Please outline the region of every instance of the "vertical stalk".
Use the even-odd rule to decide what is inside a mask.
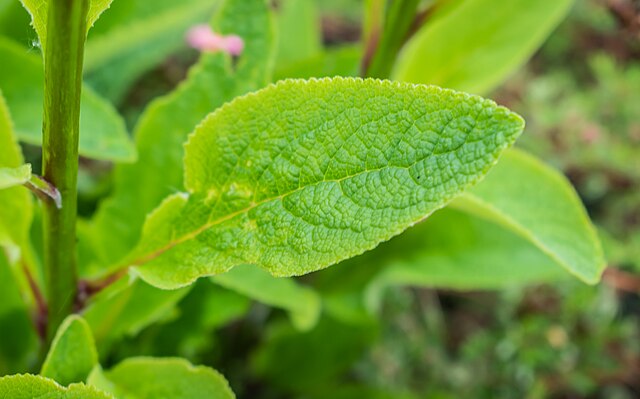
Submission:
[[[53,201],[44,201],[44,262],[47,288],[48,310],[47,340],[51,341],[58,327],[67,315],[72,312],[77,288],[76,261],[75,257],[77,197],[78,149],[81,87],[84,46],[86,35],[86,20],[88,9],[88,0],[48,0],[47,35],[45,50],[45,86],[43,140],[43,177],[58,189],[61,195],[61,208],[56,207]]]

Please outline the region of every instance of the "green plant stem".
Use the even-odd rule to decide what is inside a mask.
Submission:
[[[363,74],[368,77],[372,77],[384,79],[389,77],[397,55],[405,41],[410,30],[418,10],[420,0],[393,0],[389,6],[385,19],[383,32],[380,36],[375,52],[368,64],[362,66],[364,69]]]
[[[49,0],[45,60],[45,85],[43,143],[43,177],[58,189],[61,195],[61,208],[56,207],[52,200],[44,202],[44,262],[47,287],[48,312],[47,335],[48,343],[52,340],[58,327],[67,315],[72,312],[77,288],[76,261],[75,257],[77,198],[78,147],[83,55],[86,36],[86,18],[88,10],[88,0]]]

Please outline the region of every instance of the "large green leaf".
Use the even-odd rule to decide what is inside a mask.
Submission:
[[[483,94],[494,88],[530,57],[567,13],[574,0],[512,0],[497,3],[493,0],[464,0],[444,5],[444,10],[428,21],[406,45],[399,58],[392,76],[395,79],[408,82],[433,84],[479,94]]]
[[[45,54],[45,49],[47,34],[48,4],[50,0],[20,0],[24,6],[31,15],[32,19],[32,25],[38,35],[43,54]],[[108,8],[113,0],[89,0],[89,8],[87,16],[87,31],[91,28],[102,12]]]
[[[253,94],[239,98],[210,115],[196,130],[185,147],[185,186],[190,193],[171,196],[148,218],[141,243],[124,264],[141,266],[136,271],[146,280],[159,287],[174,288],[188,284],[200,276],[218,274],[240,264],[255,264],[278,276],[300,275],[329,266],[342,260],[357,255],[398,234],[446,204],[481,178],[521,133],[524,123],[520,117],[489,100],[445,89],[385,81],[336,78],[307,81],[283,81]]]
[[[92,31],[86,44],[85,67],[85,80],[100,93],[113,101],[118,102],[132,83],[145,72],[165,59],[169,55],[184,45],[184,34],[190,26],[208,20],[217,1],[205,0],[185,0],[178,2],[171,0],[156,1],[140,0],[128,0],[124,1],[116,1]]]
[[[22,185],[30,180],[31,176],[31,164],[25,164],[18,167],[13,168],[5,167],[0,167],[0,190],[17,186]]]
[[[44,362],[42,366],[40,374],[45,377],[50,378],[63,385],[85,381],[94,367],[98,364],[98,356],[92,334],[89,325],[79,316],[72,315],[66,318],[59,328],[54,339]]]
[[[274,42],[271,20],[268,7],[263,0],[228,0],[220,7],[213,24],[215,30],[224,33],[235,33],[244,38],[245,48],[234,67],[231,59],[224,54],[203,54],[198,64],[190,70],[188,78],[172,93],[153,102],[142,116],[135,133],[139,156],[137,164],[119,166],[115,172],[115,186],[113,195],[101,206],[91,229],[81,240],[81,245],[90,246],[97,256],[95,260],[88,259],[81,263],[88,272],[100,271],[125,256],[138,241],[146,214],[153,210],[165,197],[183,186],[183,144],[192,130],[208,113],[237,96],[267,85],[271,69]]]
[[[405,285],[468,290],[473,289],[496,289],[527,284],[546,282],[569,278],[566,272],[531,243],[498,225],[454,210],[445,209],[436,213],[427,220],[404,234],[379,247],[367,256],[356,259],[345,267],[372,268],[372,262],[380,272],[371,280],[366,291],[367,308],[374,311],[379,309],[384,289],[393,285]]]
[[[265,304],[283,309],[290,312],[291,320],[295,327],[305,331],[311,328],[316,324],[321,308],[320,298],[314,291],[298,284],[293,279],[285,278],[277,278],[272,276],[264,270],[247,265],[234,268],[226,273],[211,277],[212,281],[224,287],[235,291]]]
[[[159,290],[137,279],[132,282],[124,281],[97,296],[84,312],[83,317],[90,326],[101,353],[105,353],[110,346],[119,340],[127,336],[133,336],[149,325],[160,320],[173,311],[178,302],[189,292],[189,288],[169,291]]]
[[[505,154],[502,161],[487,177],[483,182],[453,202],[452,206],[503,225],[531,242],[566,270],[587,283],[595,284],[606,266],[601,245],[596,232],[576,192],[564,176],[535,158],[521,151],[511,150]]]
[[[19,139],[32,144],[40,145],[42,138],[42,106],[44,98],[43,81],[44,77],[42,62],[37,55],[28,53],[23,47],[4,38],[0,38],[0,87],[3,91],[15,122],[15,131]],[[131,161],[135,159],[135,149],[130,141],[123,121],[114,108],[106,101],[98,96],[85,85],[82,90],[81,106],[79,151],[81,155],[98,159],[125,161]]]
[[[116,399],[112,396],[92,387],[81,384],[73,384],[66,388],[61,386],[54,381],[45,377],[26,374],[21,375],[13,375],[0,378],[0,397],[4,398],[19,399],[32,399],[36,398],[41,399]]]
[[[109,371],[103,371],[99,368],[95,369],[90,378],[89,383],[113,394],[118,398],[153,399],[161,398],[182,399],[204,398],[211,399],[231,399],[235,398],[225,378],[213,369],[202,366],[194,366],[185,360],[176,358],[131,358],[122,362]]]

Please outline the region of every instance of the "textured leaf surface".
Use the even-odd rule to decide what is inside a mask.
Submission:
[[[569,278],[568,274],[552,260],[527,240],[496,224],[453,210],[445,209],[436,213],[427,220],[404,234],[380,246],[373,252],[357,259],[344,267],[372,268],[371,263],[378,263],[379,272],[367,286],[367,307],[372,310],[378,310],[384,290],[387,286],[403,285],[467,290],[472,289],[498,289],[512,286],[545,282]]]
[[[31,144],[40,145],[42,137],[42,106],[44,97],[43,84],[44,75],[41,61],[37,55],[28,53],[26,49],[4,38],[0,38],[0,87],[3,92],[15,123],[15,132],[19,139]],[[98,159],[125,161],[132,161],[135,157],[135,149],[130,141],[123,121],[114,108],[85,85],[82,90],[79,151],[81,155]]]
[[[73,384],[67,388],[61,386],[52,380],[39,376],[25,374],[21,375],[4,376],[0,378],[0,397],[10,399],[80,399],[114,399],[114,397],[97,389],[80,384]]]
[[[494,88],[530,57],[567,13],[573,0],[514,0],[497,3],[492,0],[467,0],[456,2],[443,6],[446,10],[434,16],[406,45],[398,60],[392,78],[403,81],[432,84],[479,94],[483,94]]]
[[[67,318],[59,328],[53,341],[42,367],[40,374],[45,377],[50,378],[63,385],[85,381],[91,371],[98,362],[98,355],[96,351],[94,340],[88,324],[79,316],[72,315]]]
[[[151,358],[131,358],[122,362],[108,372],[96,369],[90,378],[89,383],[114,394],[117,398],[136,399],[157,399],[161,398],[182,399],[204,398],[211,399],[231,399],[236,398],[224,377],[216,371],[210,368],[201,366],[194,366],[185,360],[174,358],[155,359]]]
[[[49,0],[20,0],[31,16],[32,18],[32,25],[36,32],[40,40],[40,44],[42,49],[42,54],[45,54],[45,47],[47,35],[47,22],[48,6]],[[91,28],[100,15],[108,8],[113,0],[89,0],[89,8],[87,18],[87,31]]]
[[[396,235],[444,205],[482,177],[496,161],[501,152],[512,144],[524,126],[521,118],[489,100],[435,87],[419,86],[383,81],[336,78],[310,81],[284,81],[253,94],[237,99],[210,115],[196,130],[185,147],[185,185],[190,194],[172,196],[148,218],[143,237],[129,264],[141,265],[137,270],[150,283],[166,288],[184,285],[203,275],[219,274],[239,264],[255,264],[278,276],[302,275],[359,254]]]
[[[29,181],[31,177],[31,164],[26,164],[18,167],[12,168],[4,167],[0,167],[0,190],[12,187],[21,185]]]
[[[91,32],[86,47],[84,74],[86,81],[101,94],[113,101],[118,102],[126,94],[127,90],[143,73],[166,59],[168,55],[185,45],[184,41],[185,33],[190,26],[207,21],[218,1],[206,0],[184,0],[180,1],[166,0],[149,2],[148,0],[128,0],[124,1],[116,1]]]
[[[190,70],[188,78],[172,93],[153,102],[142,116],[135,132],[139,158],[137,164],[120,166],[116,169],[114,194],[101,206],[91,229],[80,242],[95,252],[96,260],[88,259],[80,264],[96,263],[90,268],[98,271],[118,261],[128,253],[139,239],[146,214],[152,211],[166,196],[183,187],[183,144],[196,125],[209,113],[234,97],[267,85],[271,68],[274,41],[269,10],[264,0],[229,0],[222,4],[213,24],[214,29],[225,34],[236,33],[245,39],[245,49],[233,68],[231,60],[225,54],[203,54],[197,65]]]
[[[502,160],[483,182],[452,203],[454,207],[502,224],[531,242],[569,272],[584,281],[593,284],[597,282],[605,267],[605,262],[601,246],[595,230],[576,192],[564,176],[530,155],[518,150],[511,150],[505,154]]]
[[[292,279],[274,277],[262,269],[247,265],[235,268],[226,273],[211,277],[215,283],[268,305],[289,311],[293,325],[302,330],[307,330],[313,327],[317,322],[321,308],[320,298],[314,291],[298,284]]]

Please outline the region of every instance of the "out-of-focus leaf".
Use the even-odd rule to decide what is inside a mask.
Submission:
[[[359,46],[343,46],[345,47],[334,48],[315,54],[306,58],[278,65],[275,71],[274,77],[274,81],[281,80],[288,78],[315,78],[339,76],[358,76],[362,50]]]
[[[116,168],[114,193],[100,208],[89,231],[81,239],[80,244],[90,248],[85,252],[95,254],[95,259],[85,259],[80,263],[87,274],[104,271],[107,266],[118,261],[130,251],[139,238],[146,215],[162,202],[163,198],[183,187],[183,144],[194,127],[210,112],[235,97],[267,85],[271,71],[274,41],[269,8],[263,0],[228,0],[221,5],[213,23],[214,30],[226,34],[234,33],[241,36],[245,43],[245,49],[234,66],[230,57],[223,54],[203,54],[198,64],[191,69],[187,78],[174,92],[153,102],[146,110],[137,126],[135,135],[139,154],[138,162],[133,165],[123,165]]]
[[[114,397],[95,388],[81,384],[72,384],[67,388],[63,387],[52,380],[41,376],[23,374],[0,377],[0,397],[4,398],[19,399],[32,399],[36,398],[49,399],[115,399]]]
[[[568,12],[573,0],[511,0],[498,3],[492,0],[466,0],[446,3],[443,10],[426,23],[405,46],[398,59],[392,77],[398,80],[417,83],[432,84],[479,94],[484,94],[496,87],[511,73],[525,62],[541,44]]]
[[[31,15],[32,19],[32,25],[38,35],[43,54],[45,54],[45,48],[47,37],[47,31],[48,9],[49,0],[20,0],[24,6]],[[102,13],[102,12],[108,8],[113,0],[89,0],[89,9],[87,15],[87,24],[86,28],[88,33],[89,30]]]
[[[505,154],[501,161],[482,182],[451,204],[454,207],[503,225],[531,242],[570,273],[587,283],[595,284],[606,266],[601,245],[596,232],[577,194],[567,179],[561,174],[530,155],[518,150],[511,150]]]
[[[412,85],[387,81],[335,78],[308,81],[288,80],[235,100],[212,114],[196,128],[185,147],[185,187],[190,193],[171,196],[149,216],[139,245],[122,264],[140,266],[135,269],[146,281],[165,289],[183,286],[202,276],[219,274],[241,264],[255,264],[278,276],[300,275],[324,268],[370,249],[398,234],[446,204],[482,177],[520,134],[524,123],[520,117],[489,100],[431,86]]]
[[[0,167],[0,190],[22,185],[30,180],[31,176],[31,164],[25,164],[18,167]]]
[[[321,52],[322,48],[322,43],[320,22],[320,18],[315,1],[303,0],[284,0],[279,2],[276,10],[278,33],[278,48],[276,60],[278,65],[285,65],[290,62],[308,58]]]
[[[45,377],[50,378],[62,385],[67,385],[85,381],[94,367],[98,364],[98,356],[92,334],[89,326],[80,316],[72,315],[65,319],[59,328],[54,339],[44,362],[42,366],[40,374]]]
[[[236,267],[228,272],[210,278],[215,283],[263,303],[275,307],[283,309],[289,312],[292,322],[297,329],[307,330],[313,327],[316,323],[320,314],[321,306],[320,298],[314,291],[298,284],[293,279],[272,277],[268,272],[253,266],[247,265]]]
[[[336,386],[338,378],[358,361],[377,336],[378,332],[377,324],[373,320],[363,323],[346,323],[328,315],[324,315],[315,328],[307,332],[301,332],[285,324],[274,324],[265,341],[256,353],[252,363],[256,373],[272,385],[296,392],[323,392],[330,387]]]
[[[160,398],[183,399],[205,398],[210,399],[234,399],[235,397],[226,380],[221,374],[210,368],[202,366],[194,366],[185,360],[177,358],[144,358],[132,358],[125,360],[110,370],[106,371],[96,368],[89,379],[89,384],[112,393],[119,398],[154,399]]]
[[[380,262],[381,272],[370,281],[366,294],[367,307],[373,311],[378,311],[385,287],[396,285],[406,285],[428,287],[462,289],[496,289],[526,284],[546,282],[569,278],[568,274],[552,260],[527,240],[496,224],[454,210],[447,209],[437,212],[424,222],[402,235],[379,247],[369,256],[359,259],[358,264],[342,265],[346,267],[369,267],[371,262]]]
[[[21,295],[18,284],[4,255],[0,250],[0,327],[0,371],[0,375],[22,372],[32,366],[37,356],[37,346],[38,340],[30,318],[29,312]]]
[[[127,0],[125,1],[116,1],[92,31],[86,45],[85,68],[85,79],[98,92],[116,103],[120,100],[132,83],[144,73],[165,59],[172,53],[184,45],[185,32],[191,26],[208,20],[218,0],[183,0],[178,2],[173,0],[154,1],[142,0]]]
[[[31,144],[40,145],[42,138],[42,107],[44,96],[43,82],[44,76],[41,61],[37,55],[28,53],[26,49],[4,38],[0,38],[0,85],[12,115],[15,125],[15,133],[19,139]],[[85,85],[82,90],[81,105],[79,150],[81,155],[98,159],[122,161],[131,161],[135,159],[135,149],[129,138],[123,121],[114,108],[105,100],[101,98]]]
[[[188,288],[170,291],[159,290],[137,279],[130,283],[122,282],[126,287],[114,287],[115,293],[106,292],[101,294],[90,305],[83,316],[91,328],[100,352],[104,353],[113,343],[127,336],[137,335],[140,330],[161,319],[174,310],[175,306],[188,292]]]

